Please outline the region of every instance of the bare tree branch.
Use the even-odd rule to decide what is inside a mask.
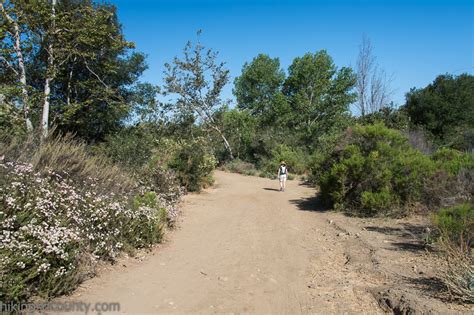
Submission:
[[[11,70],[18,76],[19,74],[19,72],[15,69],[13,65],[12,65],[2,56],[0,56],[0,60],[4,62],[8,67]]]
[[[358,97],[356,105],[361,115],[361,116],[378,111],[384,107],[387,106],[393,93],[390,86],[394,76],[388,77],[385,72],[376,62],[376,58],[373,54],[372,46],[370,41],[364,33],[361,44],[359,48],[359,53],[357,61],[357,79],[356,86]]]
[[[100,76],[92,70],[89,66],[88,62],[84,59],[83,58],[84,62],[84,63],[86,67],[90,72],[92,74],[98,79],[100,83],[104,85],[104,87],[108,88],[107,89],[111,88],[100,78]]]

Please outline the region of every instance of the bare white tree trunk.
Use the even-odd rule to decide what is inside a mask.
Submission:
[[[23,53],[21,47],[21,39],[20,28],[17,21],[12,18],[5,9],[2,2],[0,2],[0,8],[5,17],[13,26],[13,34],[14,40],[13,44],[17,60],[19,70],[18,74],[21,87],[24,117],[27,131],[30,132],[34,129],[33,128],[30,118],[29,109],[29,98],[27,86],[27,79],[26,70],[25,66]]]
[[[224,143],[224,146],[229,153],[229,156],[232,161],[234,158],[233,152],[230,144],[226,138],[223,132],[218,126],[213,117],[210,113],[205,110],[195,108],[195,110],[201,118],[204,121],[208,122],[208,125],[217,132],[222,139]]]
[[[393,92],[390,88],[392,77],[388,78],[385,72],[377,65],[375,56],[373,56],[371,42],[364,34],[359,50],[359,54],[357,62],[357,79],[356,88],[358,93],[357,108],[359,109],[361,116],[380,110],[388,104],[390,96]]]
[[[42,115],[41,123],[42,137],[45,138],[48,136],[49,126],[49,116],[50,104],[51,86],[54,76],[55,69],[54,68],[54,48],[52,39],[50,37],[48,47],[48,62],[46,71],[46,75],[44,89],[44,99]],[[55,33],[55,25],[56,13],[55,9],[57,0],[52,0],[52,28],[51,33]]]
[[[370,89],[371,99],[370,103],[372,112],[378,111],[385,107],[389,103],[391,95],[394,94],[390,87],[390,83],[392,82],[393,78],[392,76],[389,77],[388,78],[384,70],[380,70],[376,67],[374,71],[372,76]]]
[[[364,35],[359,50],[359,54],[357,62],[357,78],[356,87],[358,94],[358,103],[357,103],[361,116],[363,116],[368,112],[367,95],[369,87],[370,81],[370,75],[372,71],[375,61],[372,55],[372,47],[370,41],[364,33]]]
[[[217,131],[218,135],[219,134],[222,139],[224,143],[224,146],[229,153],[231,160],[235,159],[234,158],[233,152],[230,144],[221,130],[217,126],[213,125],[211,125],[212,128]]]
[[[50,98],[50,94],[51,90],[50,85],[52,78],[48,75],[45,81],[44,92],[44,99],[42,115],[41,123],[42,137],[45,138],[48,136],[49,122],[49,118]]]

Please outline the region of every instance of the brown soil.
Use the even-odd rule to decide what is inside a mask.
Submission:
[[[419,240],[424,228],[424,220],[415,218],[400,220],[351,218],[338,213],[329,212],[318,206],[315,190],[297,181],[289,181],[286,192],[278,192],[278,181],[245,176],[218,171],[215,175],[217,184],[203,193],[189,195],[185,198],[181,222],[166,242],[141,259],[123,258],[115,265],[98,271],[98,276],[86,282],[71,296],[59,300],[91,302],[120,302],[122,312],[133,314],[144,313],[260,313],[297,314],[301,313],[376,314],[390,312],[398,314],[436,313],[474,313],[474,308],[444,301],[438,296],[442,286],[435,276],[436,261]]]

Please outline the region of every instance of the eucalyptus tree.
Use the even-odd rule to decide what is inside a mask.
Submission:
[[[87,0],[59,0],[37,1],[18,0],[0,2],[1,29],[0,72],[4,77],[15,78],[14,80],[0,79],[0,87],[12,105],[20,102],[28,131],[33,130],[32,120],[37,121],[43,136],[47,136],[51,118],[61,130],[67,132],[73,132],[91,141],[103,138],[105,134],[117,128],[129,114],[133,105],[131,98],[140,91],[135,87],[139,77],[146,68],[144,55],[133,51],[134,43],[125,40],[113,5]]]
[[[31,120],[30,107],[31,107],[27,82],[26,59],[27,51],[31,51],[31,47],[33,43],[30,29],[28,27],[28,16],[21,7],[29,7],[35,5],[25,0],[18,0],[15,4],[10,1],[0,1],[0,8],[1,12],[0,19],[0,33],[1,45],[0,64],[3,74],[12,73],[16,79],[15,86],[18,86],[21,91],[21,104],[26,127],[27,131],[33,131],[33,126]]]

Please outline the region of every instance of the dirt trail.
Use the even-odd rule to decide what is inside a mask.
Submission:
[[[322,211],[313,211],[315,190],[296,181],[289,181],[287,191],[280,194],[277,181],[254,177],[247,177],[218,171],[215,175],[216,186],[198,195],[190,195],[186,197],[181,221],[168,242],[148,255],[143,261],[131,259],[122,262],[83,284],[67,301],[76,300],[93,303],[100,302],[120,302],[122,312],[133,314],[146,313],[265,313],[293,314],[306,313],[368,313],[372,314],[383,313],[370,290],[382,285],[390,285],[389,277],[380,267],[375,253],[370,244],[363,243],[363,236],[343,230],[334,221],[345,220],[343,216]]]

